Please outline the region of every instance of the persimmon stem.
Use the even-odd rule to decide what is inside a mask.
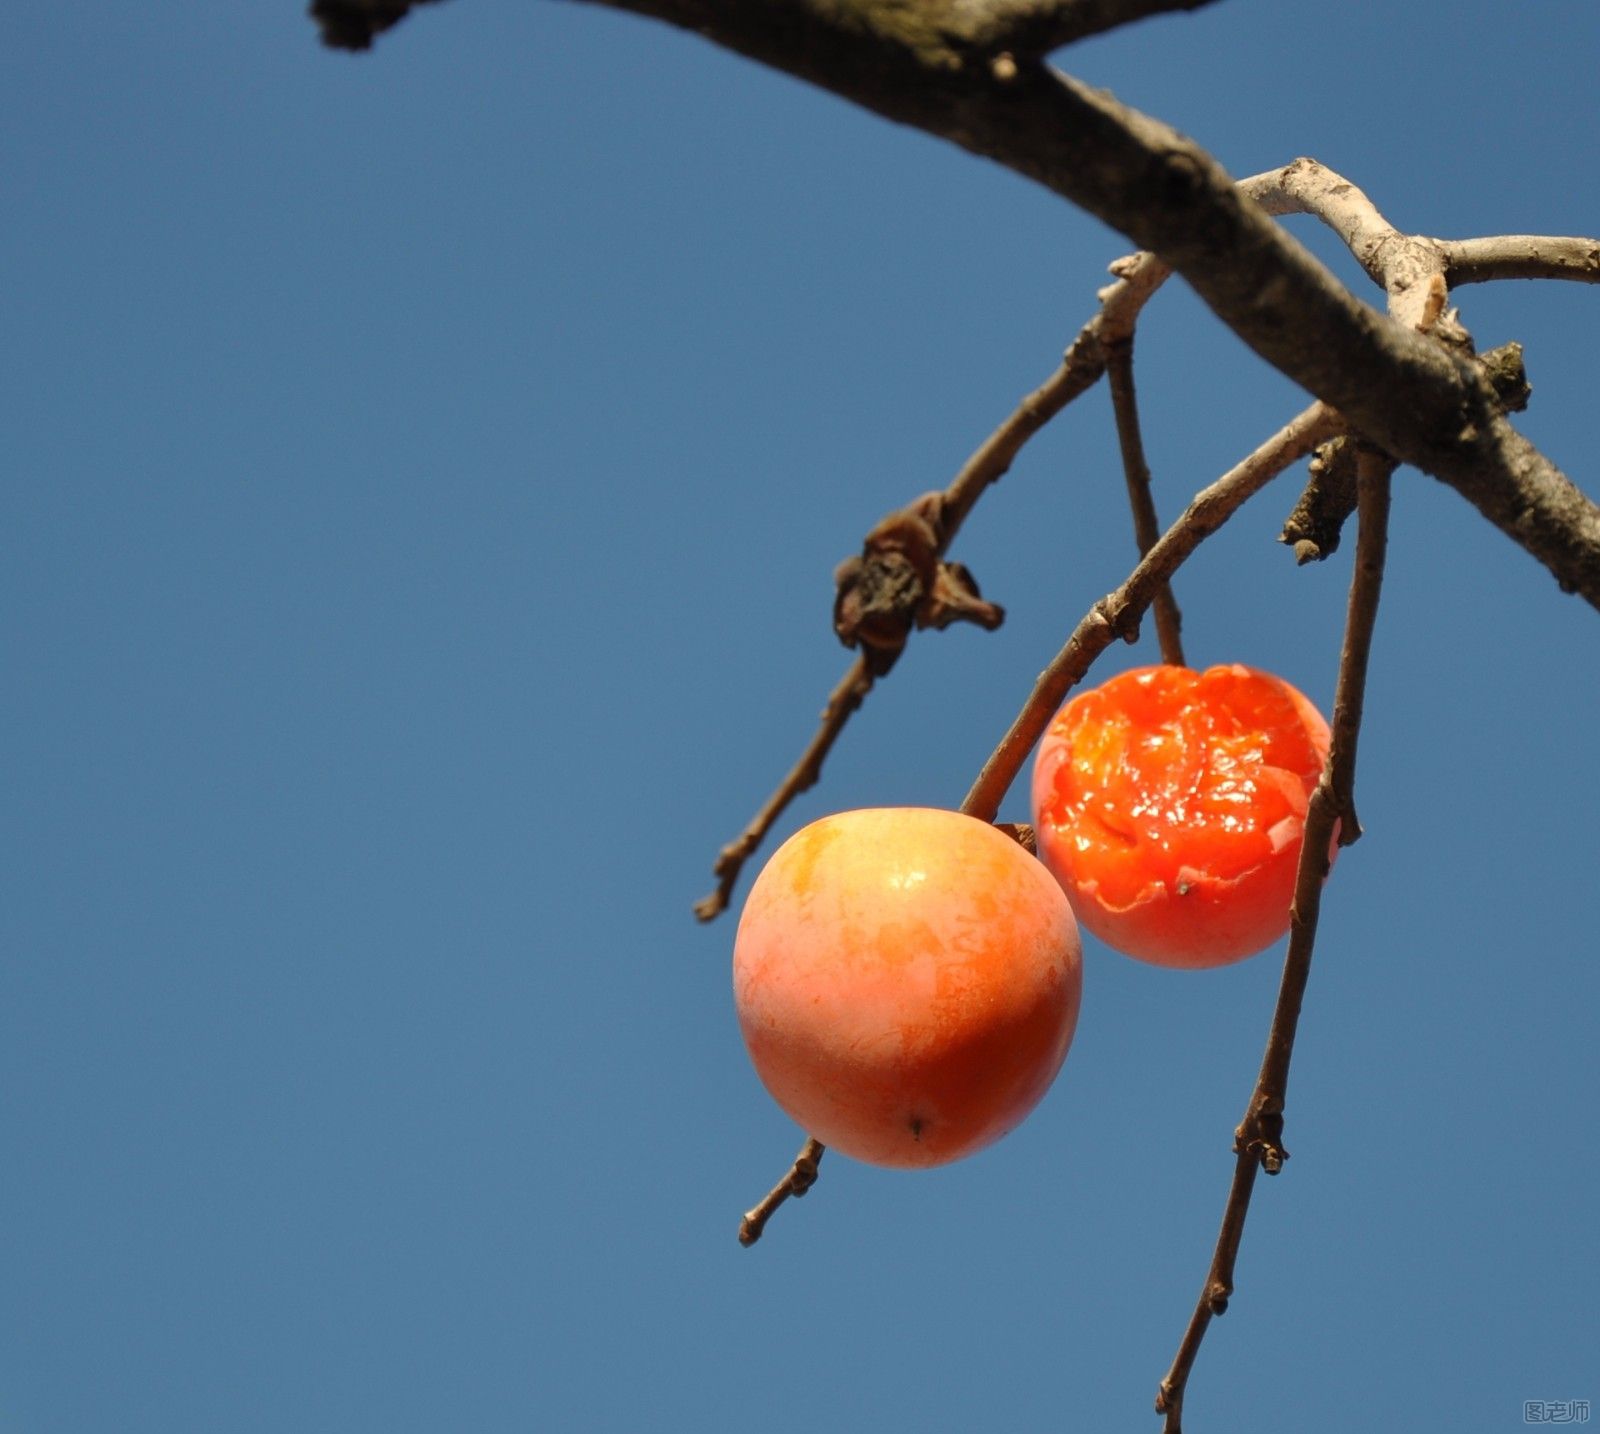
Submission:
[[[1319,402],[1310,406],[1227,473],[1195,495],[1185,512],[1167,529],[1119,588],[1095,603],[1039,678],[1014,722],[984,766],[959,810],[992,822],[1005,795],[1060,703],[1116,638],[1137,639],[1140,620],[1160,589],[1204,540],[1222,526],[1245,501],[1293,463],[1341,430],[1344,424],[1338,413]]]
[[[759,1203],[741,1218],[738,1237],[741,1245],[748,1247],[759,1240],[770,1217],[787,1199],[803,1197],[816,1182],[825,1146],[809,1136],[788,1172]]]
[[[1160,529],[1151,486],[1151,474],[1146,458],[1139,419],[1133,365],[1134,336],[1130,331],[1127,336],[1106,346],[1106,370],[1139,557],[1144,557],[1159,539]],[[1182,666],[1185,662],[1181,639],[1181,615],[1169,580],[1158,587],[1152,604],[1162,662]]]
[[[1210,1320],[1225,1312],[1234,1288],[1235,1265],[1258,1169],[1277,1174],[1289,1156],[1282,1139],[1289,1070],[1313,952],[1323,883],[1327,876],[1336,828],[1342,845],[1358,837],[1353,797],[1357,743],[1363,714],[1364,688],[1384,569],[1392,460],[1363,447],[1358,467],[1358,536],[1334,706],[1329,755],[1309,803],[1291,913],[1290,937],[1279,991],[1259,1075],[1234,1141],[1236,1163],[1216,1245],[1202,1290],[1170,1369],[1159,1388],[1154,1407],[1164,1415],[1164,1434],[1181,1434],[1184,1393]]]

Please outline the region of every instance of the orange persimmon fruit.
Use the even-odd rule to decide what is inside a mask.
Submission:
[[[753,884],[738,927],[733,964],[736,1009],[744,1040],[764,1087],[791,1118],[824,1145],[870,1164],[926,1168],[955,1160],[995,1142],[1024,1119],[1055,1080],[1074,1034],[1081,994],[1080,938],[1069,904],[1055,879],[1013,839],[985,822],[947,810],[907,808],[847,811],[811,823],[779,847]]]
[[[1033,776],[1033,805],[1040,858],[1061,882],[1082,925],[1116,950],[1157,965],[1185,968],[1213,967],[1243,959],[1274,943],[1287,929],[1308,801],[1324,767],[1329,743],[1329,726],[1307,697],[1276,676],[1235,664],[1199,671],[1165,664],[1129,671],[1070,699],[1054,717],[1040,745]]]

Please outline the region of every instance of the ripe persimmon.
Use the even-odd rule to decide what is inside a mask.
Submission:
[[[1056,1077],[1074,1034],[1081,993],[1080,939],[1070,906],[1055,879],[1014,840],[985,822],[943,809],[881,809],[844,812],[818,820],[791,837],[769,860],[750,891],[737,932],[733,965],[735,999],[741,1030],[757,1072],[773,1099],[812,1137],[861,1161],[893,1167],[931,1167],[973,1153],[1010,1131],[1032,1110]]]
[[[1082,925],[1116,950],[1155,964],[1187,969],[1237,962],[1269,946],[1287,930],[1306,811],[1329,750],[1329,726],[1310,701],[1280,678],[1239,665],[1213,667],[1203,672],[1169,664],[1133,670],[1071,698],[1054,717],[1040,745],[1032,782],[1039,857],[1061,882]]]

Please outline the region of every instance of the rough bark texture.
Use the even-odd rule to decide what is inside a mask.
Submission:
[[[1491,387],[1468,358],[1363,305],[1245,194],[1207,153],[1169,127],[1043,65],[1039,54],[1063,41],[1161,10],[1191,7],[1152,0],[790,0],[588,0],[666,21],[1003,164],[1079,205],[1156,254],[1187,280],[1221,319],[1269,363],[1342,413],[1365,438],[1452,486],[1556,575],[1562,585],[1600,608],[1600,510],[1506,421]],[[403,0],[317,0],[317,14],[369,12],[377,29],[392,23]],[[1474,255],[1459,259],[1461,272],[1471,271]]]

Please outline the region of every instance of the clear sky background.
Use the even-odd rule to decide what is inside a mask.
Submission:
[[[934,1173],[888,1173],[829,1157],[819,1187],[744,1251],[735,1224],[800,1142],[748,1067],[730,1007],[732,920],[693,922],[712,859],[791,762],[848,658],[830,632],[831,570],[882,513],[938,485],[1055,362],[1127,241],[1012,175],[662,27],[578,5],[459,0],[418,14],[363,58],[321,51],[300,3],[10,5],[0,23],[0,587],[5,775],[0,1032],[0,1426],[9,1434],[319,1434],[363,1430],[1154,1431],[1151,1402],[1204,1276],[1279,975],[1279,951],[1213,974],[1156,971],[1089,943],[1080,1033],[1061,1080],[1029,1122],[988,1153]],[[1232,1308],[1208,1338],[1189,1395],[1193,1430],[1518,1429],[1526,1400],[1600,1399],[1595,1140],[1600,619],[1433,479],[1402,471],[1360,763],[1363,840],[1332,879],[1290,1092],[1287,1172],[1257,1188]],[[1059,60],[1198,138],[1239,176],[1310,153],[1361,184],[1397,224],[1427,233],[1599,232],[1600,12],[1589,0],[1372,6],[1235,0],[1085,44]],[[779,834],[830,809],[958,802],[1048,656],[1134,557],[1103,389],[1059,418],[979,507],[954,550],[1010,614],[1004,629],[920,636]],[[1286,476],[1181,574],[1191,660],[1265,666],[1330,705],[1350,552],[1302,571],[1273,539],[1298,487]],[[1159,504],[1166,516],[1304,403],[1173,284],[1140,330],[1140,375]],[[1596,490],[1593,288],[1523,284],[1461,291],[1479,344],[1525,342],[1534,404],[1518,422],[1577,480]],[[1293,227],[1355,285],[1358,271],[1300,220]],[[1097,671],[1155,660],[1152,635]]]

